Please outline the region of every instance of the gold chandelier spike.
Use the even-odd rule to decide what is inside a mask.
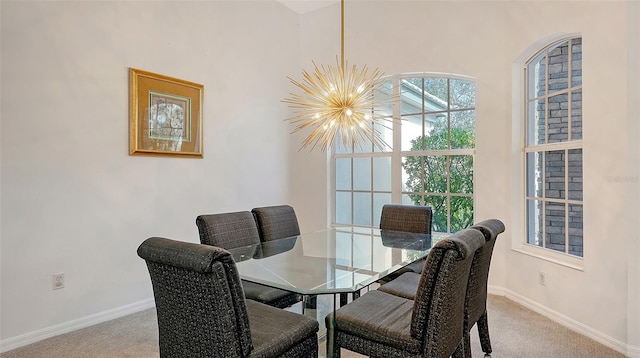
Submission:
[[[291,97],[282,100],[293,108],[294,116],[286,119],[297,125],[292,133],[304,130],[311,131],[302,144],[301,150],[311,146],[311,150],[319,145],[323,152],[334,146],[336,140],[344,147],[349,149],[353,146],[361,147],[366,143],[371,143],[380,150],[390,146],[384,140],[378,126],[387,127],[382,123],[390,119],[376,113],[374,95],[376,88],[380,86],[383,75],[377,68],[370,75],[366,65],[359,71],[355,65],[349,69],[344,59],[344,0],[341,2],[341,59],[336,58],[336,66],[318,66],[313,62],[315,72],[311,73],[303,70],[303,82],[289,78],[292,84],[302,90],[303,94],[296,94],[290,93]]]

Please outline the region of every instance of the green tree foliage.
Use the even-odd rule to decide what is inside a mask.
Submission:
[[[451,233],[468,227],[473,224],[473,198],[469,196],[459,196],[455,194],[473,194],[473,159],[471,155],[426,155],[424,156],[408,156],[403,164],[403,168],[408,177],[405,183],[407,190],[414,193],[409,195],[415,205],[428,205],[433,207],[433,230],[437,232],[447,232],[447,214],[451,219]],[[475,147],[474,109],[464,110],[452,111],[450,122],[445,115],[436,118],[432,128],[427,135],[417,137],[411,141],[411,151],[459,149]],[[473,83],[461,81],[455,86],[451,84],[451,102],[459,104],[459,108],[471,108],[475,105],[474,100],[469,93],[475,93],[475,88],[471,88]],[[432,95],[447,100],[447,84],[446,79],[437,79],[424,85]],[[450,212],[447,211],[447,200],[449,200]],[[447,193],[451,194],[448,198]]]

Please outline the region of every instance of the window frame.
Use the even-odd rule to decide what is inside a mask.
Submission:
[[[514,197],[512,201],[512,210],[521,214],[514,216],[513,226],[514,233],[522,233],[518,235],[513,235],[511,245],[512,250],[531,256],[581,271],[584,269],[584,259],[586,244],[584,233],[582,238],[583,256],[568,254],[566,249],[562,252],[528,243],[528,218],[527,205],[528,201],[527,180],[529,174],[527,170],[527,153],[566,150],[582,149],[582,162],[584,167],[584,148],[582,139],[560,142],[528,145],[527,134],[529,130],[528,126],[529,84],[527,74],[529,62],[550,48],[562,42],[580,38],[584,41],[581,33],[564,33],[550,36],[533,44],[513,63],[512,70],[513,75],[512,92],[512,179],[511,184]],[[576,90],[571,84],[571,74],[568,73],[568,89],[551,94],[546,93],[544,98],[561,93],[569,93]],[[585,204],[583,187],[581,204],[584,212]],[[563,202],[573,203],[575,200],[568,199],[566,194]],[[565,232],[565,245],[568,246],[568,232]],[[582,125],[582,135],[584,132],[584,119]],[[581,83],[578,87],[581,92],[583,87]],[[565,179],[567,174],[565,164]],[[571,138],[570,132],[567,139]],[[584,181],[584,169],[582,177]]]
[[[371,227],[378,227],[382,204],[378,209],[373,194],[390,194],[391,199],[390,203],[402,203],[402,199],[408,192],[403,190],[403,177],[402,158],[408,156],[436,156],[449,157],[457,155],[470,155],[473,162],[473,193],[467,194],[451,193],[449,183],[447,187],[447,193],[437,193],[447,198],[447,232],[451,230],[450,198],[459,196],[470,197],[473,202],[473,212],[476,206],[475,183],[476,148],[460,149],[450,149],[451,142],[448,138],[449,150],[422,150],[418,151],[402,150],[401,137],[401,118],[400,83],[403,79],[412,78],[440,78],[448,80],[450,92],[450,80],[457,80],[467,81],[477,85],[476,78],[464,75],[434,72],[420,72],[416,73],[403,73],[384,77],[383,82],[392,82],[393,94],[392,109],[393,115],[391,120],[393,141],[390,149],[383,151],[375,149],[369,153],[353,149],[349,152],[341,151],[337,154],[335,148],[331,148],[328,173],[330,181],[330,222],[332,227],[348,226],[349,224],[336,223],[336,196],[338,192],[351,192],[351,198],[350,209],[352,226],[354,222],[354,193],[371,193],[371,206],[370,219]],[[391,164],[391,191],[374,190],[373,175],[374,171],[373,160],[384,157],[390,158]],[[370,158],[371,185],[369,190],[356,190],[353,185],[354,171],[353,158]],[[337,189],[336,178],[336,159],[351,158],[351,186],[349,190]],[[451,113],[460,112],[460,109],[452,109],[448,100],[446,109],[440,112],[446,113],[450,118]],[[474,138],[475,138],[477,118],[474,113]],[[474,102],[473,111],[477,113],[477,102]],[[475,95],[477,98],[477,86]],[[429,193],[421,193],[425,196]]]

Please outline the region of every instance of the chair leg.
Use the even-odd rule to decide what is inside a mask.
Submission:
[[[477,323],[478,333],[479,331],[479,337],[482,349],[485,353],[485,357],[490,355],[492,353],[492,349],[490,339],[489,332],[487,314],[487,310],[483,314],[479,319]]]
[[[470,358],[472,357],[471,350],[470,335],[470,331],[466,330],[465,331],[463,335],[464,353],[464,357],[466,358]]]

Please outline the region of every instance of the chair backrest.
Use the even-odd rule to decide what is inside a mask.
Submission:
[[[382,207],[380,225],[380,229],[384,230],[403,231],[407,232],[431,234],[432,224],[432,208],[428,206],[420,206],[391,204],[387,204]]]
[[[415,298],[411,324],[411,333],[413,337],[423,341],[425,357],[448,357],[453,353],[463,337],[465,297],[470,269],[476,250],[484,245],[484,236],[478,230],[466,229],[457,232],[451,236],[437,243],[432,249],[427,257],[424,269],[421,276]]]
[[[300,231],[298,221],[293,207],[288,205],[280,205],[276,206],[259,207],[252,210],[259,232],[260,238],[263,242],[300,235]]]
[[[484,313],[486,309],[487,289],[488,278],[492,254],[497,236],[505,230],[505,226],[500,220],[494,219],[490,219],[475,224],[472,228],[480,231],[484,236],[486,241],[483,247],[479,250],[474,259],[471,267],[467,292],[466,313],[465,317],[468,321],[468,326],[473,326]]]
[[[220,247],[227,249],[233,249],[238,247],[256,244],[260,243],[260,238],[256,224],[252,213],[248,211],[242,211],[238,212],[234,212],[204,215],[199,215],[196,219],[196,224],[198,228],[201,243]]]
[[[159,330],[160,357],[193,357],[197,356],[218,357],[246,357],[253,348],[244,294],[235,264],[229,252],[218,247],[154,237],[144,241],[137,250],[138,255],[146,261],[153,287]]]

